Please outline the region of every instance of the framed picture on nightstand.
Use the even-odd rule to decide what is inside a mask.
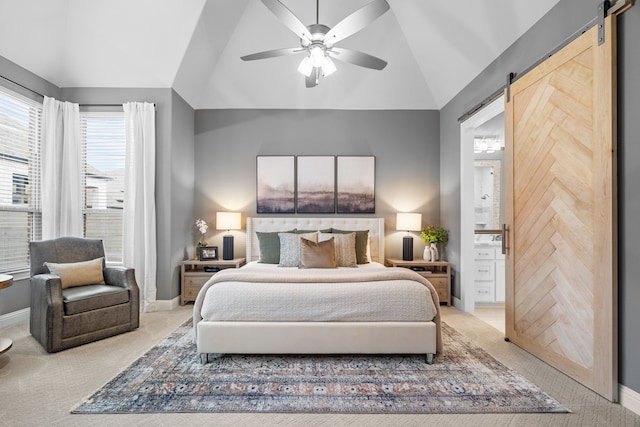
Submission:
[[[207,246],[203,246],[199,248],[199,260],[203,261],[206,260],[218,260],[218,247],[216,246],[210,246],[212,247]]]

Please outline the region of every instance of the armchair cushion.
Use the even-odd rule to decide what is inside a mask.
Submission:
[[[76,314],[113,306],[129,302],[129,290],[118,286],[100,285],[87,285],[64,289],[62,293],[65,315],[72,315]]]
[[[69,263],[59,263],[45,262],[44,265],[49,269],[50,273],[59,276],[61,280],[62,289],[65,289],[78,286],[91,285],[105,285],[103,270],[104,257],[100,257],[92,260]]]

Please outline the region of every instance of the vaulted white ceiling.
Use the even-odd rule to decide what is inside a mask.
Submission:
[[[0,55],[60,87],[174,88],[194,109],[219,108],[440,109],[520,36],[556,4],[559,0],[458,0],[454,1],[410,0],[387,0],[392,8],[368,27],[338,44],[385,59],[389,65],[380,72],[337,61],[338,70],[314,88],[305,88],[304,79],[296,70],[303,54],[249,62],[240,61],[240,56],[271,49],[299,46],[299,39],[258,0],[0,0]],[[319,22],[330,27],[371,0],[319,0]],[[316,23],[316,2],[312,0],[280,0],[305,24]]]

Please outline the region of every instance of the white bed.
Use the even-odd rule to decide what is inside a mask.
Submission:
[[[384,268],[384,220],[380,218],[326,218],[294,217],[272,218],[247,218],[246,266],[236,270],[225,270],[215,275],[203,286],[194,305],[194,327],[195,341],[203,362],[207,362],[209,354],[241,353],[246,354],[425,354],[427,362],[431,363],[435,354],[442,351],[439,304],[435,290],[423,277],[406,269]],[[291,230],[324,230],[333,228],[343,230],[369,230],[368,252],[371,262],[354,268],[320,269],[302,269],[258,263],[260,248],[256,232],[281,232]],[[235,309],[237,304],[245,307],[244,311]]]

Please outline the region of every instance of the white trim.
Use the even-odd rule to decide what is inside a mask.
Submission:
[[[152,303],[153,309],[148,309],[151,307],[147,307],[147,312],[156,311],[170,311],[176,309],[179,305],[180,297],[178,296],[170,300],[157,300]]]
[[[460,217],[460,268],[457,275],[457,279],[460,285],[460,298],[459,303],[456,307],[466,312],[473,313],[475,305],[474,262],[474,224],[473,216],[474,208],[473,204],[474,196],[474,162],[473,141],[475,128],[479,126],[504,111],[504,94],[460,124],[460,204],[461,208]]]
[[[0,316],[0,328],[4,328],[18,324],[24,322],[28,322],[30,317],[30,308],[25,308],[20,310],[8,313],[4,315]]]
[[[640,415],[640,393],[637,392],[619,383],[619,392],[620,404],[627,409],[639,415]]]

